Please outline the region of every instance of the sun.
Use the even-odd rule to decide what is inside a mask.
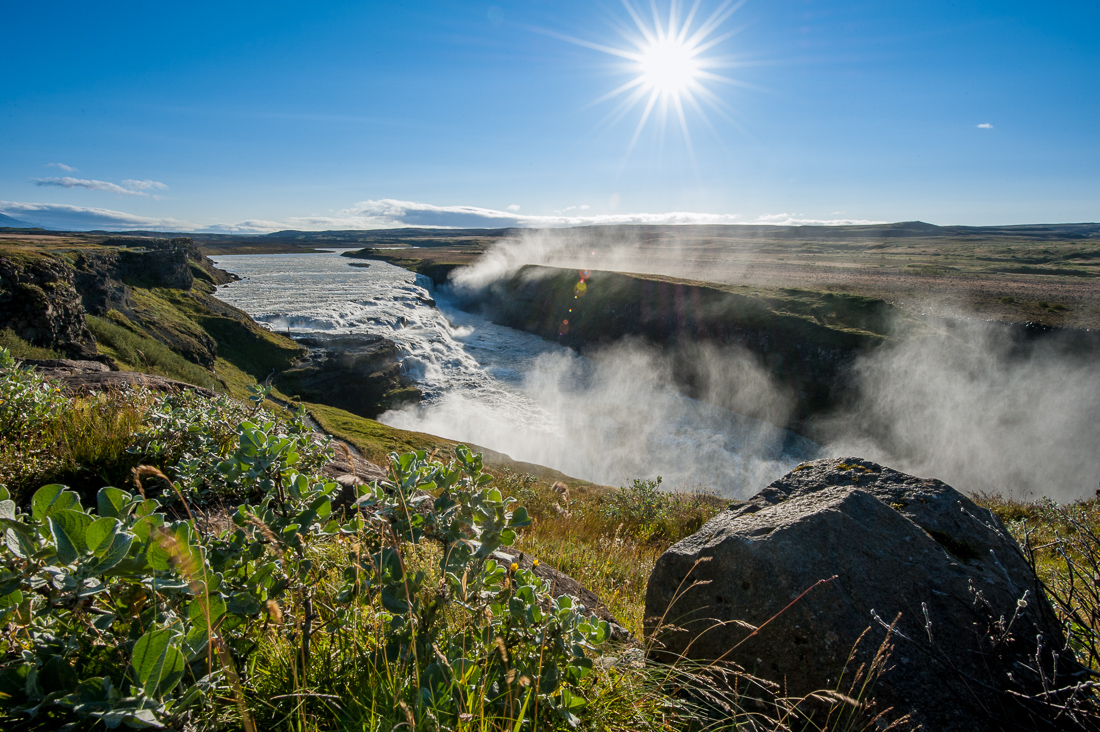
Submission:
[[[723,0],[708,16],[701,11],[705,0],[693,0],[690,5],[678,0],[671,0],[659,7],[658,0],[650,0],[648,14],[639,9],[632,0],[621,0],[630,20],[620,25],[619,31],[624,44],[615,46],[547,32],[561,39],[617,57],[622,60],[621,70],[630,77],[628,81],[592,102],[592,106],[616,101],[605,121],[609,126],[617,123],[640,106],[641,110],[628,150],[632,150],[649,121],[656,120],[661,131],[667,130],[669,116],[675,117],[684,139],[691,150],[688,116],[692,114],[714,132],[703,106],[730,119],[731,107],[710,87],[716,84],[744,84],[715,71],[739,65],[732,57],[713,55],[716,48],[735,34],[734,30],[724,30],[724,24],[746,0]]]
[[[643,49],[638,60],[638,66],[641,73],[640,80],[642,88],[653,91],[662,96],[677,96],[687,93],[696,85],[700,69],[695,59],[694,49],[679,39],[658,39]]]

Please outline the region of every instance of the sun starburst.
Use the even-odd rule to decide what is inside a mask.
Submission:
[[[688,117],[690,112],[714,132],[706,111],[714,111],[726,117],[732,110],[722,97],[709,87],[715,84],[743,84],[715,71],[738,65],[729,56],[714,56],[714,50],[737,32],[723,28],[731,16],[746,0],[726,0],[705,17],[701,10],[704,0],[696,0],[688,7],[678,0],[669,0],[664,13],[655,0],[650,0],[649,17],[631,0],[621,0],[630,20],[618,29],[627,47],[618,47],[561,36],[566,40],[622,59],[621,71],[632,76],[629,80],[594,101],[593,105],[618,100],[605,119],[608,124],[616,124],[637,108],[642,107],[628,150],[632,150],[649,122],[655,120],[661,129],[666,129],[669,117],[674,116],[685,141],[691,149]]]

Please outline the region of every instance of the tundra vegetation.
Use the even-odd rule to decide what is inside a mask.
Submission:
[[[639,637],[645,581],[658,554],[720,510],[722,502],[705,493],[664,493],[656,481],[639,481],[617,490],[552,481],[509,468],[488,469],[479,455],[459,446],[445,459],[441,447],[390,454],[388,479],[358,489],[359,508],[338,505],[339,485],[318,475],[332,451],[329,442],[307,427],[303,409],[273,408],[264,389],[253,388],[249,399],[146,393],[69,396],[0,349],[0,520],[6,539],[0,547],[0,715],[4,729],[36,729],[163,726],[185,729],[537,729],[869,729],[894,719],[873,704],[873,679],[888,649],[871,668],[849,669],[841,685],[802,699],[784,699],[776,686],[746,677],[740,694],[706,694],[707,677],[720,669],[642,664],[640,650],[609,642],[606,624],[531,572],[501,561],[496,551],[509,545],[553,564],[601,594],[621,621]],[[1098,670],[1096,588],[1100,559],[1096,500],[1067,506],[1013,502],[987,496],[983,500],[1010,523],[1047,585],[1085,665]]]
[[[641,664],[642,652],[608,642],[604,626],[529,573],[496,560],[493,551],[509,545],[562,570],[599,594],[622,624],[642,641],[644,588],[658,556],[725,506],[705,489],[665,491],[658,478],[611,490],[483,450],[483,457],[442,438],[390,428],[331,406],[301,405],[322,429],[347,441],[374,463],[389,465],[389,479],[360,490],[363,512],[339,505],[336,486],[318,475],[331,447],[314,433],[292,397],[256,383],[293,362],[302,349],[212,298],[213,283],[195,266],[191,290],[131,281],[132,307],[86,318],[98,351],[124,369],[160,374],[223,392],[221,397],[136,391],[71,395],[8,358],[58,358],[63,352],[0,329],[0,529],[0,728],[33,729],[163,726],[185,729],[538,729],[880,729],[894,719],[873,704],[875,673],[890,658],[885,647],[871,668],[848,669],[842,684],[802,699],[786,699],[775,683],[739,674],[738,694],[711,694],[708,677],[737,670]],[[978,310],[1011,322],[1039,317],[1052,324],[1096,326],[1096,234],[1046,241],[962,234],[948,241],[934,234],[848,242],[822,239],[735,242],[761,279],[738,293],[761,299],[772,311],[829,321],[838,302],[881,296],[903,276],[919,290],[979,292]],[[1082,663],[1099,673],[1100,498],[1064,505],[1014,501],[993,495],[978,499],[1005,520],[1043,581]],[[439,274],[480,254],[495,238],[427,232],[400,256],[406,265]],[[111,248],[92,235],[35,232],[1,235],[4,256],[74,258],[78,252]],[[380,232],[371,240],[306,235],[265,241],[200,240],[207,251],[310,251],[315,245],[389,246],[394,239]],[[192,343],[216,345],[202,364]],[[697,246],[700,254],[732,244],[717,240]]]

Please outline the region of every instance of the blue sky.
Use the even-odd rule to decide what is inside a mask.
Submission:
[[[556,225],[621,221],[799,222],[924,220],[944,225],[1100,221],[1100,2],[747,0],[709,36],[720,43],[700,53],[726,81],[701,81],[718,102],[685,112],[689,143],[674,116],[662,131],[654,114],[632,143],[645,102],[609,120],[622,96],[593,103],[639,74],[636,63],[593,47],[631,48],[632,20],[621,1],[497,0],[493,2],[33,3],[25,0],[0,4],[0,26],[6,29],[0,100],[0,213],[62,228],[159,228],[260,232],[283,228],[317,229],[412,225]],[[694,27],[722,6],[722,0],[701,0]],[[634,2],[646,23],[652,25],[650,5]],[[668,0],[655,5],[667,21]]]

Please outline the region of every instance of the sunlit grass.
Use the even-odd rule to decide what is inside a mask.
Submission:
[[[86,319],[89,327],[98,342],[100,352],[110,356],[120,363],[123,368],[164,376],[211,389],[221,387],[206,370],[173,351],[161,342],[150,337],[139,334],[109,319],[88,315]]]

